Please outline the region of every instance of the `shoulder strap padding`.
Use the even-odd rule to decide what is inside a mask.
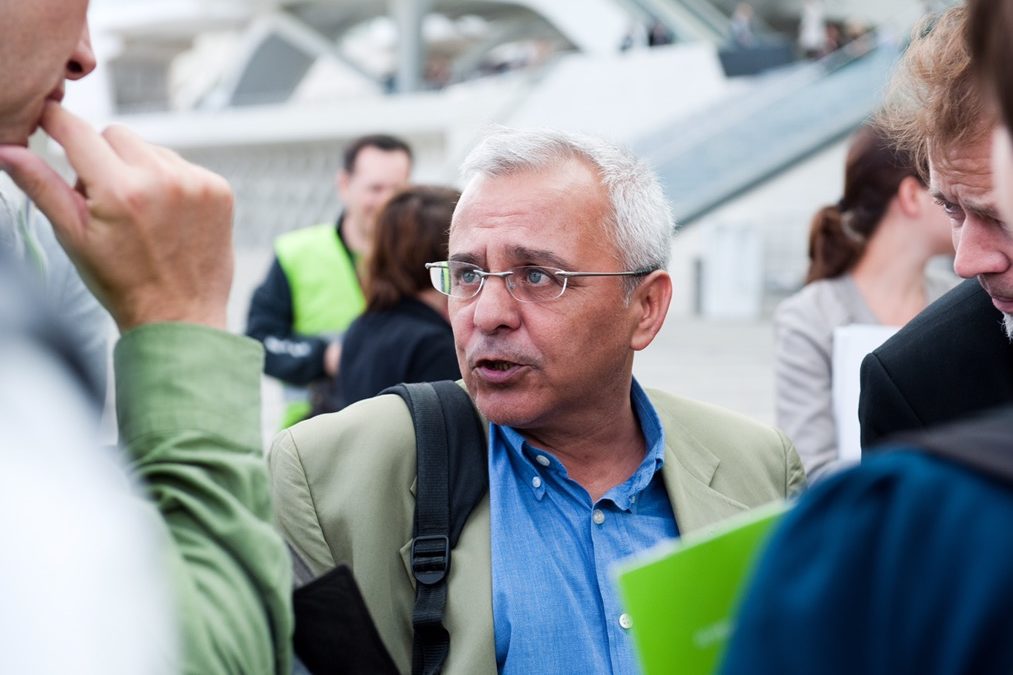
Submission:
[[[413,672],[417,675],[434,675],[440,672],[448,654],[450,637],[442,622],[447,596],[447,577],[450,569],[451,551],[456,545],[468,517],[488,489],[487,457],[483,425],[470,398],[462,388],[451,380],[432,383],[401,384],[381,392],[395,394],[403,398],[411,413],[415,430],[417,467],[415,515],[411,561],[416,584],[416,601],[413,613],[414,640],[413,647]]]

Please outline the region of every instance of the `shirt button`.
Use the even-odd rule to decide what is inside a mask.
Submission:
[[[592,519],[595,524],[601,525],[605,520],[605,515],[602,510],[598,509],[594,509],[592,516]]]
[[[627,613],[622,613],[619,617],[618,621],[621,628],[625,630],[629,630],[633,624],[632,617]]]
[[[537,488],[541,487],[542,483],[542,481],[539,476],[535,476],[534,478],[533,476],[531,483],[533,487],[537,489]]]
[[[546,456],[542,455],[537,455],[535,460],[541,465],[547,468],[550,464],[550,460]]]
[[[637,498],[636,495],[634,495],[630,497],[630,503],[632,504],[636,503]]]

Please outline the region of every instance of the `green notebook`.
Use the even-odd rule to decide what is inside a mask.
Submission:
[[[632,619],[632,631],[643,674],[648,675],[675,673],[681,675],[709,675],[717,668],[731,629],[741,589],[770,530],[787,508],[786,502],[778,501],[725,520],[711,527],[659,545],[617,564],[614,570],[626,610]]]

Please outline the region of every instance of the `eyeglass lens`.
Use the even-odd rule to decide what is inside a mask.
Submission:
[[[470,299],[478,294],[489,276],[503,276],[508,292],[517,300],[523,302],[543,302],[553,300],[561,296],[566,286],[566,278],[555,274],[553,270],[535,266],[522,266],[514,267],[503,273],[488,273],[476,266],[469,263],[451,261],[443,265],[430,267],[431,279],[434,286],[441,293],[460,299]]]

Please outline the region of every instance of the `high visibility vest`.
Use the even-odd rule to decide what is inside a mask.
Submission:
[[[275,243],[276,256],[289,284],[292,303],[294,333],[307,336],[336,335],[344,332],[365,308],[365,301],[352,259],[338,235],[336,226],[328,223],[293,231],[278,237]],[[285,392],[287,404],[282,427],[290,426],[306,417],[310,410],[306,387],[288,387]]]
[[[275,244],[276,255],[288,281],[292,298],[293,330],[301,335],[315,335],[344,332],[353,320],[361,314],[365,307],[365,301],[353,263],[333,224],[323,224],[287,233],[278,238]]]

